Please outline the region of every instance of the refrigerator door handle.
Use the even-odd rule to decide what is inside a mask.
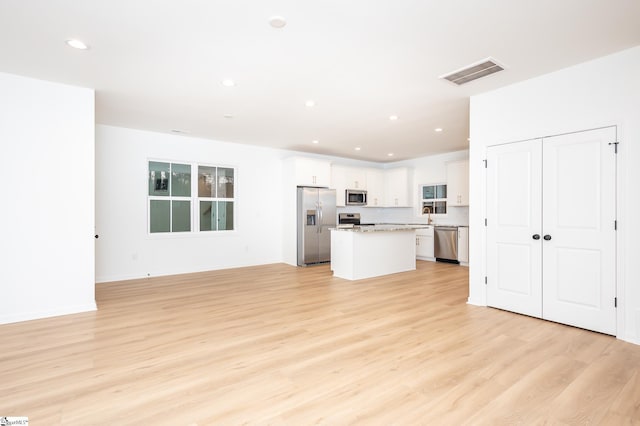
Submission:
[[[323,218],[323,214],[322,203],[319,203],[318,206],[319,217],[318,230],[319,233],[322,233],[322,227],[324,223]]]

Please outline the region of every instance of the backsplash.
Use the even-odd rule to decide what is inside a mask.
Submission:
[[[362,223],[399,223],[406,224],[427,223],[427,216],[418,216],[415,208],[374,208],[350,206],[351,207],[337,207],[337,213],[360,213]],[[469,207],[449,207],[447,215],[432,215],[433,224],[454,225],[469,225]]]
[[[387,223],[385,212],[386,208],[370,208],[364,207],[350,206],[348,207],[337,207],[337,214],[342,213],[359,213],[361,216],[361,223]],[[401,209],[404,210],[412,210],[410,209]]]
[[[468,225],[469,221],[469,211],[468,207],[449,207],[447,215],[431,215],[432,223],[436,225],[440,224],[443,225]],[[389,223],[427,223],[427,215],[421,216],[416,214],[416,210],[412,208],[404,208],[402,209],[386,209],[384,222]]]
[[[435,224],[469,225],[469,207],[448,207],[448,211],[447,215],[442,217],[438,216],[432,216],[433,222]],[[425,219],[426,222],[426,216]]]

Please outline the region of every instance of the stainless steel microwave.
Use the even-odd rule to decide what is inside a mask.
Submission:
[[[359,190],[353,190],[347,189],[345,192],[345,205],[350,205],[367,206],[367,191]]]

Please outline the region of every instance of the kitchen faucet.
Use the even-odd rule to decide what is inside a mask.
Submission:
[[[428,220],[427,224],[431,224],[432,223],[431,214],[431,208],[428,206],[424,206],[423,209],[423,215],[426,212],[428,215]]]

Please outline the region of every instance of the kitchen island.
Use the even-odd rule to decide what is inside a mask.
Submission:
[[[372,225],[370,226],[355,226],[351,228],[339,228],[331,230],[331,269],[336,277],[351,280],[355,280],[414,270],[416,269],[416,235],[415,230],[425,227],[420,225]]]

